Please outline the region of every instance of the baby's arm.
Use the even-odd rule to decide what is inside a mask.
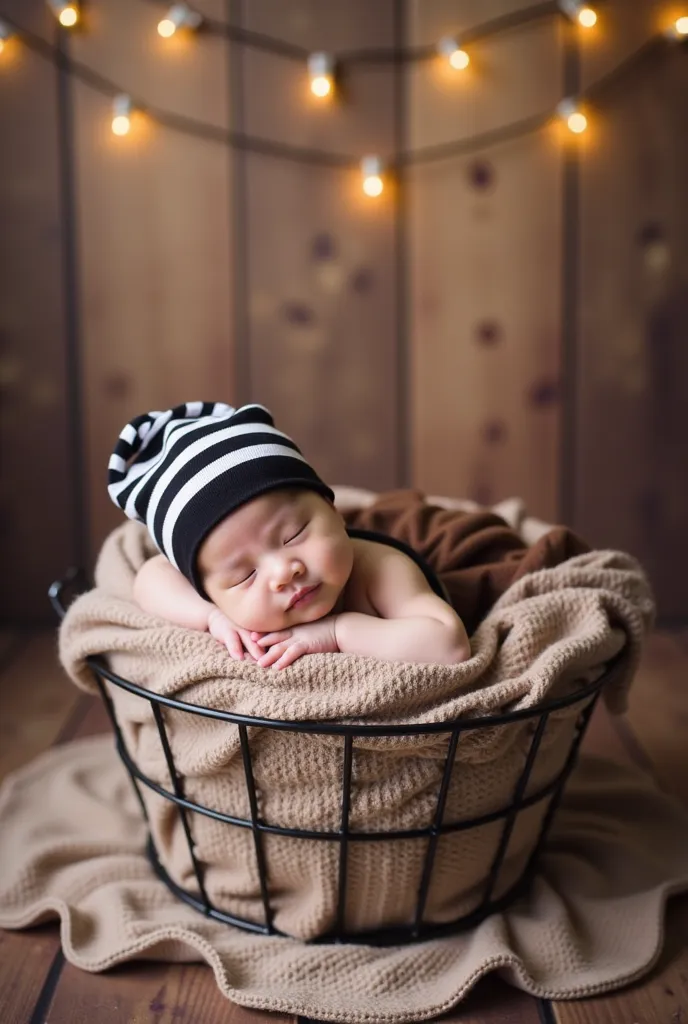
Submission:
[[[133,588],[133,597],[142,609],[152,614],[166,619],[178,625],[202,631],[208,631],[210,614],[214,607],[212,603],[203,599],[183,575],[161,554],[148,559],[137,573]]]
[[[412,560],[391,548],[378,552],[372,565],[368,585],[368,595],[380,618],[354,611],[344,612],[335,618],[335,631],[338,648],[342,652],[366,655],[389,660],[421,663],[454,664],[471,658],[470,644],[464,625],[452,607],[431,590],[422,572]]]
[[[219,641],[225,645],[231,657],[242,661],[245,648],[256,661],[264,652],[251,637],[250,633],[235,626],[215,605],[201,597],[183,575],[161,554],[147,560],[138,572],[134,581],[133,594],[135,600],[143,610],[167,620],[177,625],[201,631],[208,631]]]

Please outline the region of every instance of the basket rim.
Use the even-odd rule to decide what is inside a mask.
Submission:
[[[276,719],[227,711],[186,701],[156,693],[119,675],[109,668],[104,654],[87,656],[85,660],[93,672],[120,688],[144,700],[175,710],[238,725],[311,734],[368,737],[412,736],[491,728],[546,715],[581,703],[598,692],[622,671],[625,653],[625,646],[607,665],[598,678],[566,695],[541,702],[530,707],[505,712],[501,714],[463,717],[436,722],[380,725],[328,719]],[[67,613],[63,598],[64,590],[71,585],[83,590],[88,587],[82,570],[73,568],[49,587],[49,598],[60,619]]]
[[[92,670],[113,684],[145,700],[176,710],[238,725],[303,733],[360,737],[365,736],[385,737],[422,735],[496,727],[550,714],[584,701],[599,691],[620,671],[621,657],[617,656],[597,679],[567,695],[524,708],[497,715],[485,715],[451,719],[439,722],[394,724],[385,725],[314,719],[293,720],[268,718],[226,711],[177,699],[153,692],[120,676],[109,668],[103,656],[90,656],[85,659]]]

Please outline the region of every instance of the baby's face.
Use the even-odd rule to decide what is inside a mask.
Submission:
[[[306,490],[276,490],[255,499],[238,509],[212,530],[199,549],[198,565],[206,592],[215,605],[238,627],[261,632],[270,632],[317,620],[330,613],[349,578],[353,564],[353,547],[340,514],[318,493]]]

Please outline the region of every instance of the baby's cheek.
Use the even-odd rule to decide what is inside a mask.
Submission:
[[[254,598],[244,603],[241,610],[236,613],[241,616],[241,625],[246,629],[259,632],[272,632],[284,628],[286,621],[285,615],[278,609],[266,605],[263,599]]]
[[[230,620],[235,621],[235,610],[234,606],[235,602],[233,602],[226,592],[222,592],[217,595],[214,602],[216,605]]]
[[[331,552],[331,562],[333,573],[340,578],[343,584],[350,575],[353,564],[353,552],[349,544],[342,543],[336,546]]]
[[[343,545],[329,541],[324,541],[320,547],[319,554],[319,558],[321,565],[331,572],[336,572],[341,571],[342,565],[346,558],[346,550]]]

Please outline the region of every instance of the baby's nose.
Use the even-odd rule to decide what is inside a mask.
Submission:
[[[275,560],[271,570],[270,581],[270,586],[273,591],[278,591],[292,582],[294,578],[303,575],[304,567],[302,563],[298,560],[283,558]]]

